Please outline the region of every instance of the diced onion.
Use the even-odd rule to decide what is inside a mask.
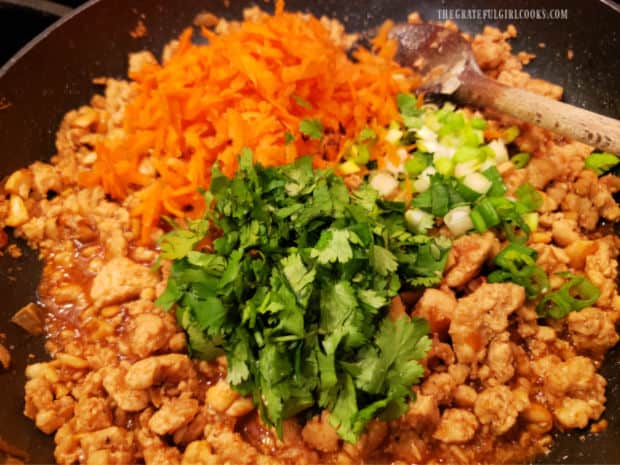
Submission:
[[[416,135],[421,139],[427,141],[436,141],[437,139],[437,134],[426,126],[422,126],[421,128],[416,131]]]
[[[394,145],[398,143],[403,135],[403,131],[396,129],[392,128],[387,131],[384,137],[385,140],[390,143]]]
[[[423,192],[427,190],[430,186],[430,176],[436,173],[435,168],[431,167],[427,167],[413,183],[413,186],[416,192]]]
[[[420,209],[411,209],[406,211],[405,216],[405,220],[409,229],[416,233],[420,234],[424,233],[433,226],[434,222],[434,218],[432,214],[425,212]]]
[[[464,177],[463,183],[465,186],[478,193],[483,194],[487,193],[492,186],[492,182],[485,176],[477,172],[473,172]]]
[[[455,166],[454,172],[454,176],[458,178],[464,177],[471,173],[475,172],[479,165],[478,160],[471,160],[466,162],[460,163]]]
[[[488,159],[480,165],[479,170],[479,171],[483,172],[486,170],[491,167],[496,166],[496,165],[493,160]]]
[[[460,206],[449,211],[444,217],[444,222],[451,232],[456,236],[459,236],[474,228],[470,215],[470,206]]]
[[[392,193],[398,188],[399,184],[397,180],[393,176],[386,172],[378,172],[371,178],[370,183],[371,187],[378,191],[381,196],[386,196]]]
[[[495,139],[488,144],[495,154],[495,164],[499,164],[509,160],[507,149],[503,141],[498,139]]]

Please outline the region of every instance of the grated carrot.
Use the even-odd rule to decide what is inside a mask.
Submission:
[[[356,49],[350,61],[345,51],[331,40],[329,31],[314,17],[284,12],[284,2],[278,0],[274,16],[266,16],[255,22],[244,22],[239,29],[221,36],[203,28],[202,33],[208,40],[207,46],[192,43],[192,29],[187,29],[180,35],[176,51],[165,65],[147,64],[129,76],[134,82],[134,93],[124,112],[124,135],[120,140],[108,141],[96,147],[98,158],[91,172],[85,173],[81,180],[84,185],[101,185],[109,195],[122,200],[134,192],[139,201],[131,213],[141,219],[141,242],[151,242],[152,228],[158,224],[161,215],[194,217],[200,215],[206,206],[198,189],[208,187],[213,165],[217,162],[223,173],[231,177],[236,170],[238,154],[244,146],[252,149],[255,161],[269,166],[289,163],[300,155],[313,154],[316,167],[333,165],[341,160],[344,142],[353,138],[366,126],[379,130],[400,116],[394,98],[397,93],[410,91],[418,82],[410,70],[399,66],[393,61],[396,46],[387,35],[391,23],[385,23],[374,40],[372,50]],[[299,124],[305,118],[317,118],[325,129],[322,140],[309,139],[299,133]],[[372,158],[394,157],[394,150],[377,143],[372,150]],[[140,166],[146,157],[155,169],[155,177],[141,174]],[[285,144],[285,133],[294,134],[293,143]]]

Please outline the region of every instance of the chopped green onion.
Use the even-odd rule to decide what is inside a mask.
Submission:
[[[500,224],[501,220],[497,212],[491,203],[488,198],[483,198],[474,208],[482,217],[487,227],[490,228],[496,226]]]
[[[454,167],[454,177],[461,178],[467,176],[467,175],[476,171],[480,165],[478,161],[474,160],[470,160],[470,161],[459,163]]]
[[[505,270],[496,270],[492,272],[487,276],[487,282],[490,283],[499,283],[509,281],[511,280],[512,274],[509,272]]]
[[[557,291],[566,297],[566,300],[570,302],[572,309],[577,310],[583,309],[592,305],[597,301],[601,294],[601,290],[583,276],[574,276]]]
[[[418,175],[431,164],[432,156],[428,154],[421,152],[415,152],[405,163],[405,169],[409,175],[413,176]]]
[[[521,152],[516,154],[511,158],[512,163],[514,164],[517,169],[521,169],[525,167],[529,163],[531,156],[529,153],[525,152]]]
[[[443,157],[439,158],[436,158],[433,163],[438,173],[446,176],[450,176],[452,174],[454,167],[452,160],[450,158]]]
[[[564,318],[571,311],[569,302],[568,302],[559,294],[555,292],[545,295],[543,298],[537,305],[536,310],[540,317],[550,317],[556,319]]]
[[[470,161],[474,160],[475,161],[481,161],[481,153],[480,149],[472,147],[467,146],[463,146],[458,148],[454,154],[453,159],[455,163],[461,163]]]
[[[434,226],[434,216],[420,209],[416,208],[417,209],[410,209],[405,212],[405,220],[409,229],[416,234],[425,234],[428,230]]]
[[[541,300],[537,306],[537,311],[540,317],[551,317],[555,319],[560,319],[566,317],[570,311],[578,311],[595,304],[600,296],[601,292],[597,287],[583,276],[579,276],[571,275],[569,281],[563,285],[556,291],[548,294]]]
[[[495,259],[496,265],[501,267],[510,271],[516,271],[523,265],[530,265],[534,264],[537,257],[537,252],[531,248],[523,245],[511,243],[498,253]]]
[[[457,181],[454,185],[456,191],[465,202],[469,202],[471,203],[475,201],[480,198],[482,194],[473,190],[462,183]]]
[[[478,213],[475,209],[470,212],[470,218],[472,221],[473,225],[477,232],[482,233],[483,233],[488,230],[488,227],[485,222],[482,216],[479,211]]]
[[[488,179],[493,183],[490,189],[487,193],[488,196],[493,197],[502,197],[507,189],[500,174],[498,169],[494,166],[488,168],[481,173]]]
[[[526,223],[519,217],[514,218],[509,218],[504,220],[503,227],[506,238],[510,241],[516,243],[522,244],[526,243],[529,238],[530,229]]]
[[[471,210],[469,206],[459,206],[449,211],[444,217],[444,222],[449,229],[455,236],[459,236],[474,228],[474,226],[470,217]]]
[[[459,131],[464,128],[465,124],[465,120],[462,112],[447,113],[443,119],[443,124],[437,134],[441,137],[447,134],[455,133]]]
[[[531,299],[547,291],[549,284],[548,277],[542,268],[536,264],[536,260],[537,254],[535,250],[520,244],[511,243],[498,254],[495,259],[495,264],[502,269],[489,273],[488,282],[498,282],[511,281],[525,288],[527,297]]]
[[[504,130],[502,140],[507,144],[512,142],[519,136],[520,132],[519,128],[516,126],[512,126]]]
[[[487,146],[493,151],[494,155],[495,163],[498,164],[508,161],[508,153],[505,145],[503,141],[499,139],[496,139],[491,141]]]
[[[492,182],[488,178],[481,174],[477,172],[473,172],[464,177],[463,184],[470,189],[480,194],[486,194],[492,186]]]
[[[519,213],[523,213],[535,211],[542,205],[543,199],[536,189],[530,183],[524,183],[518,187],[515,193],[517,199],[516,208]]]
[[[517,216],[516,214],[514,202],[511,201],[505,197],[495,196],[491,197],[488,197],[490,202],[499,214],[500,218],[504,219],[508,219]]]
[[[484,145],[480,147],[480,149],[485,160],[494,160],[495,158],[495,152],[488,145]]]
[[[416,192],[424,192],[430,187],[431,183],[430,176],[436,173],[435,167],[429,166],[423,170],[419,177],[413,182],[413,186]]]
[[[483,130],[486,128],[487,124],[486,120],[484,118],[480,117],[473,117],[470,121],[471,126],[475,129]]]
[[[606,152],[594,152],[586,158],[585,163],[585,167],[594,171],[600,176],[613,168],[620,162],[620,158],[612,153]]]
[[[466,127],[462,131],[462,141],[463,145],[477,147],[484,142],[484,138],[483,131]]]
[[[541,267],[537,265],[528,265],[514,274],[514,282],[524,287],[527,296],[531,299],[548,290],[549,286],[549,281],[547,275]]]

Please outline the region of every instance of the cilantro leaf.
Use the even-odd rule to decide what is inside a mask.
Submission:
[[[350,232],[346,230],[336,229],[329,229],[322,232],[319,240],[315,247],[311,252],[311,257],[316,258],[320,264],[324,264],[336,262],[345,263],[351,259],[353,254],[349,241]]]
[[[187,255],[207,233],[209,229],[209,225],[208,221],[202,220],[188,222],[187,229],[176,229],[162,236],[158,242],[160,249],[160,254],[162,258],[171,260],[180,259]]]
[[[398,267],[398,263],[395,256],[390,251],[379,245],[372,245],[371,251],[370,262],[374,270],[380,275],[384,276],[395,271]]]

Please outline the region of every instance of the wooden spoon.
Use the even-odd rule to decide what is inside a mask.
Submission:
[[[509,87],[483,75],[476,62],[470,44],[460,34],[437,25],[424,24],[398,24],[393,27],[390,34],[398,43],[399,47],[396,58],[401,65],[409,66],[422,74],[423,80],[420,91],[453,95],[461,103],[486,108],[490,108],[587,144],[620,155],[620,121],[604,116],[518,88]]]

